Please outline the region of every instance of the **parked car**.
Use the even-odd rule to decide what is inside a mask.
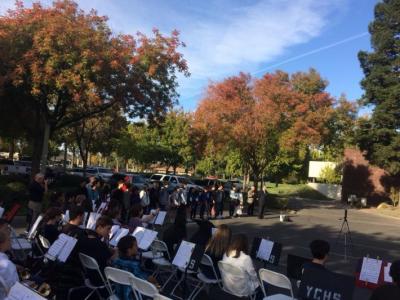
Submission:
[[[238,180],[228,180],[224,183],[223,187],[225,191],[229,192],[233,187],[234,186],[235,186],[240,189],[244,188],[243,187],[243,184]]]
[[[150,178],[151,182],[157,181],[164,182],[168,182],[169,190],[173,190],[176,186],[181,185],[185,185],[187,189],[193,188],[197,190],[203,190],[202,186],[196,184],[186,177],[167,174],[153,174]]]
[[[111,177],[113,175],[113,171],[110,169],[99,167],[87,167],[86,170],[86,177],[88,177],[93,176],[98,178],[107,182]],[[74,167],[66,172],[72,175],[82,176],[83,177],[84,172],[83,168],[78,167]]]
[[[31,161],[24,161],[18,160],[20,161],[14,161],[6,166],[3,172],[3,174],[11,174],[30,175],[31,173]]]
[[[14,161],[10,159],[0,159],[0,174],[7,174],[8,170],[8,169],[10,166],[14,166]]]

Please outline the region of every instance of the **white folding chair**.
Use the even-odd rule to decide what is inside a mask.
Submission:
[[[204,274],[200,271],[197,276],[200,281],[193,291],[189,299],[195,299],[200,292],[204,288],[208,289],[210,285],[217,284],[222,290],[222,281],[219,277],[213,263],[212,259],[207,254],[203,254],[203,256],[200,262],[200,270],[202,265],[208,268],[212,271],[214,278],[209,278]]]
[[[261,283],[265,282],[271,285],[284,289],[289,290],[291,296],[289,296],[282,294],[277,294],[269,296],[266,295],[266,292],[263,284],[261,284],[261,286],[263,293],[265,297],[264,299],[273,300],[291,300],[295,299],[294,296],[291,281],[284,275],[270,270],[264,269],[263,268],[259,270],[259,275],[261,282]]]
[[[222,285],[222,290],[232,295],[239,297],[247,297],[253,300],[256,298],[256,291],[250,291],[247,284],[251,279],[247,272],[240,268],[225,262],[219,260],[218,264],[221,275]],[[243,282],[243,285],[238,285],[239,282]]]
[[[91,290],[90,294],[85,298],[85,300],[89,299],[92,294],[95,293],[98,295],[99,299],[103,299],[99,291],[101,289],[105,288],[110,295],[112,294],[112,291],[102,273],[97,262],[94,258],[89,256],[82,253],[79,253],[79,258],[83,267],[85,271],[92,270],[97,272],[103,283],[103,285],[93,285],[89,278],[85,278],[85,286]]]
[[[112,288],[112,283],[111,285],[110,281],[121,285],[125,285],[131,288],[133,293],[135,297],[135,299],[139,299],[139,297],[137,294],[136,290],[132,288],[132,284],[134,275],[130,272],[115,268],[111,267],[106,267],[104,271],[107,280],[109,285],[112,292],[112,294],[109,299],[110,300],[117,300],[118,298]]]
[[[142,258],[147,259],[151,259],[163,257],[163,252],[158,249],[159,247],[159,240],[155,239],[150,246],[150,251],[143,252],[141,255]]]
[[[44,216],[42,214],[38,216],[34,223],[31,227],[28,233],[27,238],[29,240],[33,240],[35,237],[37,233],[38,229],[38,227],[40,223],[43,219]]]
[[[138,300],[142,300],[142,296],[145,296],[154,298],[155,296],[159,295],[159,292],[155,286],[149,282],[145,280],[138,278],[135,276],[131,277],[130,278],[130,283],[133,290],[136,291],[136,295],[138,295]]]

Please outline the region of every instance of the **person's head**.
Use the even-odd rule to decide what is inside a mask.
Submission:
[[[222,257],[225,252],[226,252],[231,241],[231,236],[232,236],[230,228],[225,224],[223,224],[218,226],[216,231],[215,233],[211,238],[207,246],[207,250],[211,253],[216,257]]]
[[[122,211],[120,206],[118,204],[117,206],[109,207],[107,211],[106,215],[112,219],[120,219],[121,217],[121,211]]]
[[[317,263],[324,264],[328,257],[328,256],[330,249],[330,245],[327,241],[323,240],[313,240],[310,244],[309,246],[313,257],[313,261]]]
[[[400,260],[395,260],[397,261],[392,262],[392,264],[390,268],[389,274],[392,278],[394,283],[400,286]]]
[[[233,185],[232,190],[234,191],[238,190],[237,189],[235,185]]]
[[[62,212],[61,208],[55,207],[50,207],[46,212],[44,216],[44,222],[48,223],[49,224],[56,224],[60,222],[62,217]]]
[[[252,187],[251,185],[251,190],[254,191],[256,190],[254,189],[256,189],[254,185]]]
[[[34,180],[37,182],[41,184],[43,183],[45,178],[44,174],[40,173],[38,173],[34,176]]]
[[[75,203],[77,206],[81,206],[84,201],[86,200],[86,196],[84,194],[80,194],[76,196],[75,199]]]
[[[73,206],[69,211],[69,219],[70,219],[69,223],[75,225],[81,225],[83,221],[84,217],[84,208],[81,206]]]
[[[137,255],[138,251],[137,241],[136,238],[130,235],[126,235],[120,239],[117,245],[120,257],[125,257],[129,258],[133,257]]]
[[[237,234],[232,237],[231,243],[230,243],[226,252],[228,255],[232,252],[234,252],[233,258],[237,258],[240,256],[240,252],[242,252],[246,254],[248,254],[248,239],[246,235],[244,234]]]
[[[11,232],[7,222],[3,219],[0,219],[0,252],[5,252],[11,249],[11,238],[10,236]]]
[[[140,203],[139,203],[132,205],[131,213],[131,217],[134,218],[140,218],[142,215],[143,209]]]
[[[95,230],[97,234],[106,239],[109,237],[111,229],[113,225],[113,223],[112,219],[106,216],[102,216],[96,221],[96,225]]]

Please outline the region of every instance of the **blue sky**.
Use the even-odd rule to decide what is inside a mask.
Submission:
[[[85,10],[95,9],[102,15],[108,15],[111,28],[116,32],[133,33],[139,31],[150,34],[152,28],[156,27],[166,34],[175,29],[180,31],[182,40],[188,47],[180,49],[188,61],[190,71],[192,75],[188,78],[179,77],[180,104],[186,110],[194,110],[209,81],[216,81],[243,71],[258,76],[280,69],[288,72],[305,71],[312,67],[318,70],[329,83],[327,90],[335,97],[339,97],[344,92],[351,101],[361,97],[362,93],[359,83],[363,76],[357,57],[358,50],[370,50],[370,38],[367,32],[368,25],[373,19],[373,9],[378,0],[215,0],[210,1],[190,0],[183,1],[173,0],[77,0],[78,4]],[[13,6],[14,0],[0,0],[0,13]],[[23,1],[28,7],[33,1]],[[45,0],[40,2],[47,4],[52,1]]]

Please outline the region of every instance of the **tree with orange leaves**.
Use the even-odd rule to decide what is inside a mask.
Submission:
[[[286,73],[279,71],[273,74],[265,74],[262,78],[254,79],[249,75],[241,73],[237,76],[228,78],[220,82],[210,84],[194,115],[194,130],[206,136],[213,144],[215,149],[225,149],[230,147],[238,151],[243,164],[248,167],[254,177],[255,182],[259,181],[267,168],[279,155],[282,151],[297,152],[302,146],[318,145],[329,131],[325,126],[333,111],[333,99],[320,88],[311,92],[308,86],[313,86],[314,70],[307,73],[297,73],[291,77]],[[301,87],[306,87],[302,91]]]
[[[132,117],[140,117],[155,120],[163,116],[168,109],[177,101],[177,87],[176,72],[182,72],[188,76],[187,63],[177,49],[182,45],[176,31],[169,37],[162,36],[156,29],[152,38],[139,33],[135,36],[112,33],[108,26],[106,17],[98,16],[96,12],[85,13],[71,0],[56,0],[51,7],[44,7],[38,2],[33,4],[32,8],[25,8],[21,1],[17,1],[15,9],[0,17],[0,103],[2,107],[17,107],[15,115],[9,115],[10,110],[2,110],[1,117],[15,119],[22,123],[33,143],[33,171],[37,171],[42,156],[42,166],[46,165],[48,141],[50,136],[60,129],[78,123],[83,119],[95,116],[109,109],[117,110],[122,109]]]

